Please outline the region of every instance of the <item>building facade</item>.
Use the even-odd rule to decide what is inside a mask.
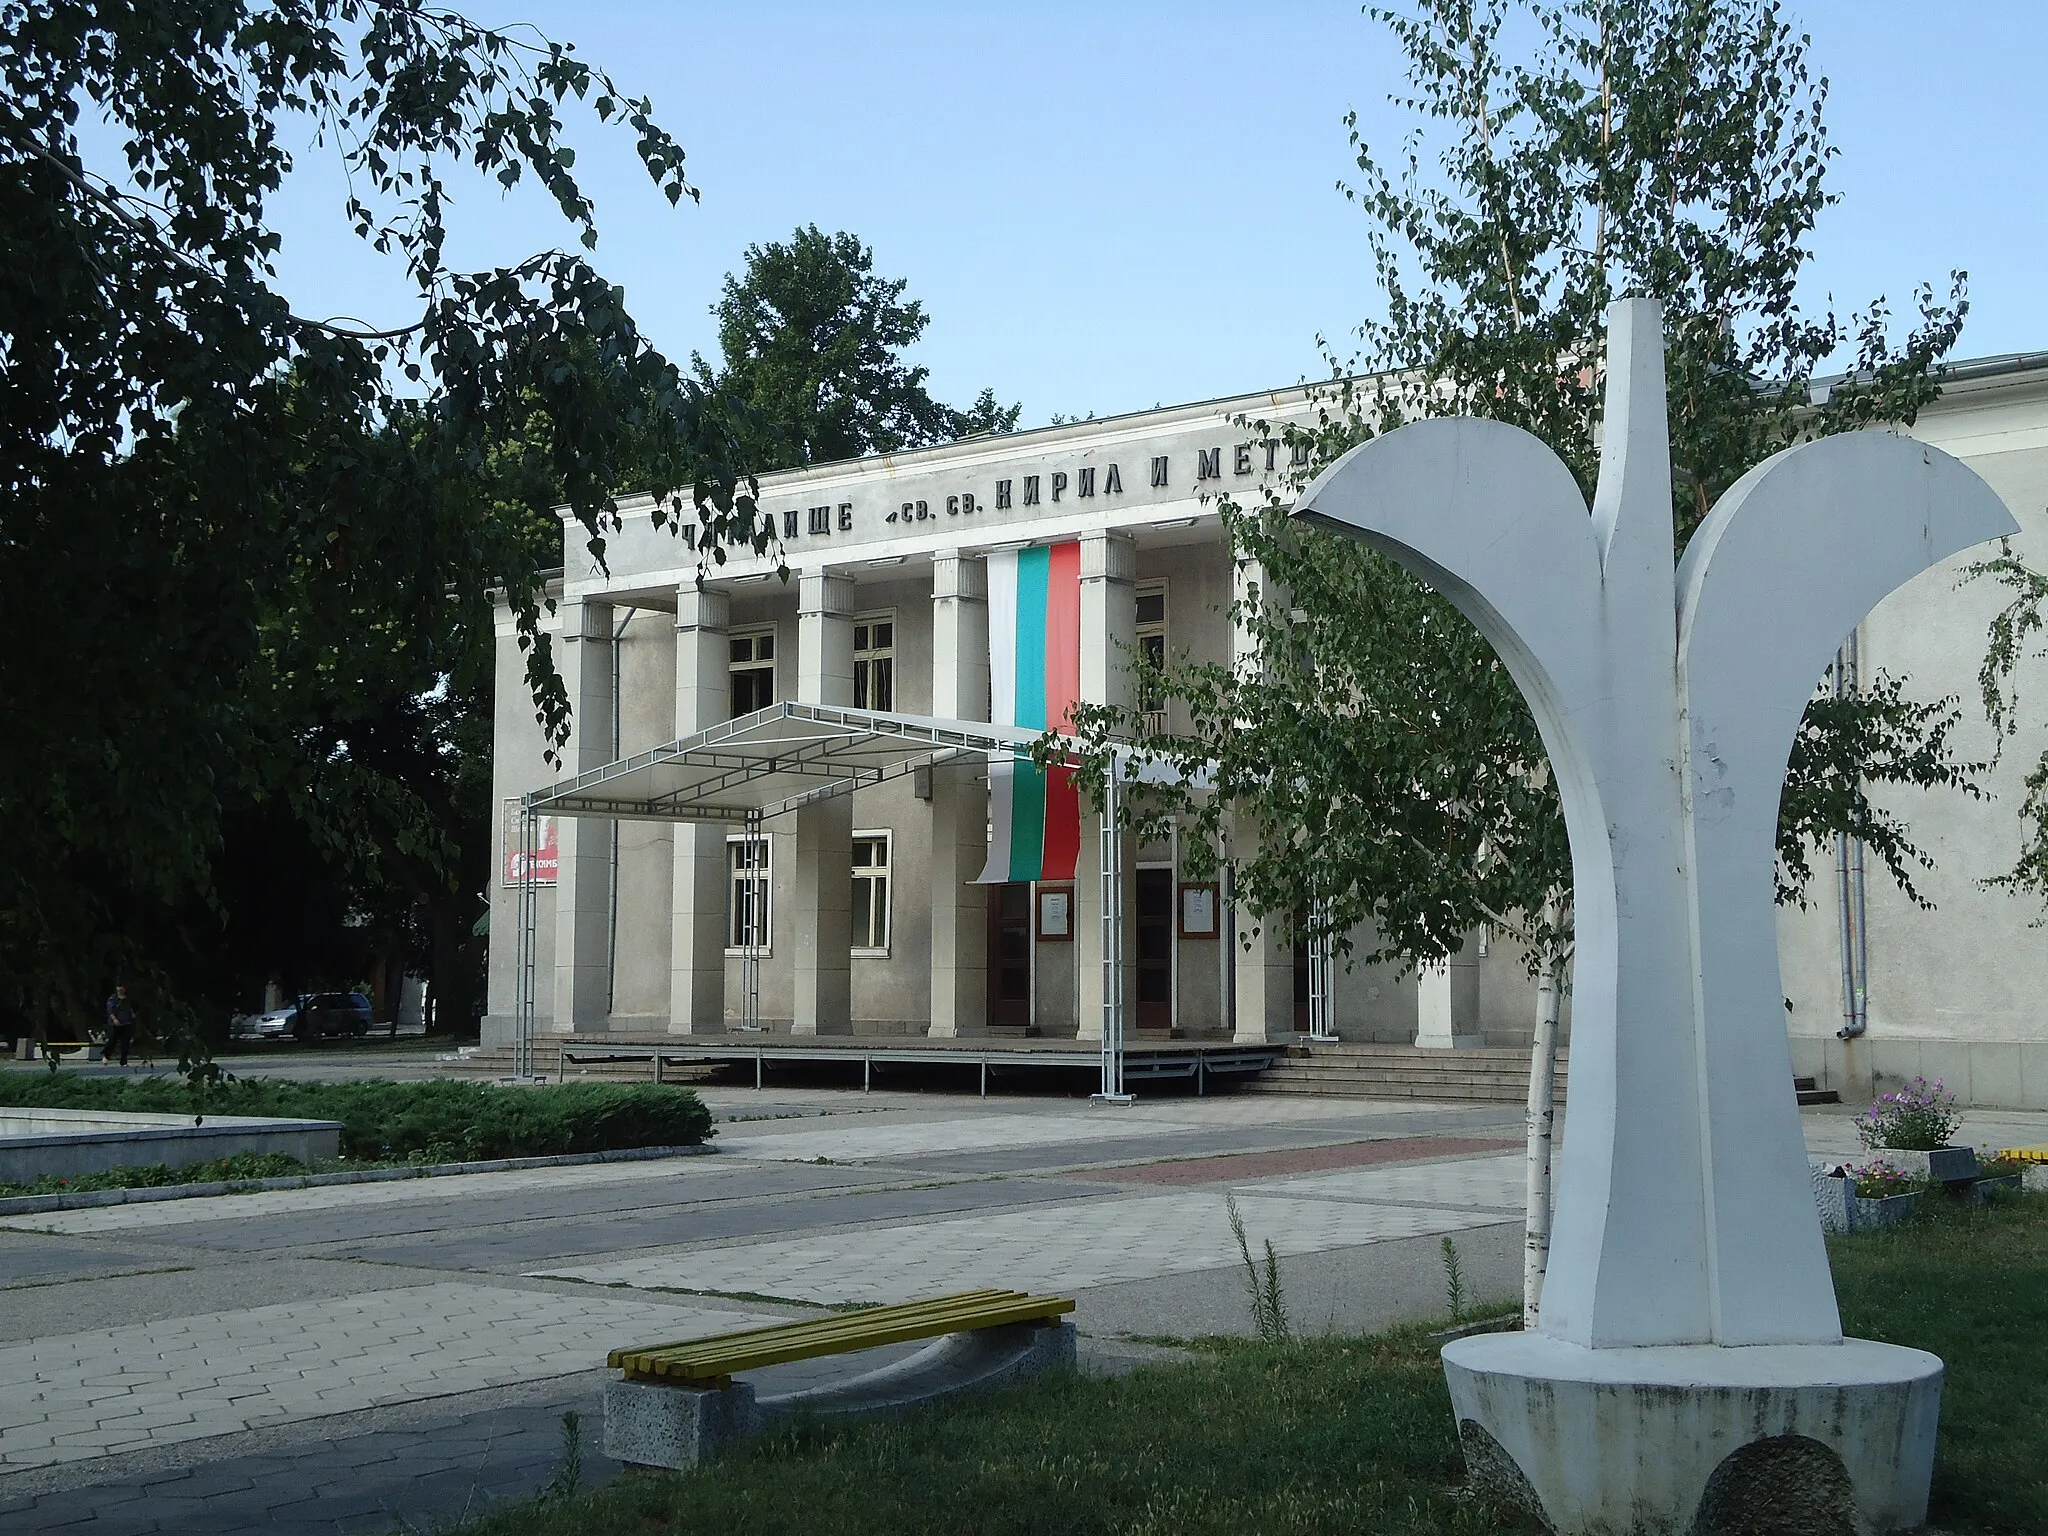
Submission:
[[[510,613],[499,612],[495,779],[499,816],[487,1041],[513,1027],[521,794],[783,700],[967,721],[990,718],[988,553],[1032,544],[1079,544],[1081,699],[1157,707],[1174,727],[1176,702],[1135,699],[1127,659],[1144,648],[1221,661],[1243,652],[1228,612],[1239,581],[1213,501],[1222,492],[1246,501],[1291,469],[1276,428],[1313,408],[1297,390],[1148,412],[771,475],[760,490],[781,534],[781,551],[702,563],[689,526],[661,528],[629,502],[599,568],[572,520],[551,632],[576,719],[561,765],[545,762]],[[542,1030],[725,1033],[742,1017],[741,957],[758,952],[760,1022],[793,1033],[1096,1035],[1101,1026],[1097,823],[1084,814],[1076,882],[979,886],[990,824],[985,766],[954,762],[777,817],[757,837],[727,826],[563,819],[536,865],[535,1012]],[[1918,794],[1892,801],[1936,864],[1918,883],[1934,908],[1916,908],[1874,867],[1859,904],[1824,853],[1807,903],[1780,918],[1795,1064],[1854,1096],[1897,1076],[1941,1075],[1974,1103],[2048,1105],[2048,967],[2033,901],[1984,886],[2018,851],[2024,778],[2048,738],[2031,726],[2006,743],[1982,798]],[[1128,1028],[1194,1038],[1289,1039],[1309,1025],[1308,956],[1246,916],[1233,946],[1213,887],[1183,879],[1176,847],[1125,848]],[[1344,1040],[1513,1047],[1530,1039],[1535,991],[1513,947],[1478,932],[1448,967],[1336,967],[1328,1022]],[[2013,360],[1964,368],[1914,434],[1962,458],[2004,496],[2023,526],[2022,553],[2048,561],[2048,366]],[[1863,676],[1892,672],[1919,698],[1961,696],[1965,757],[1993,756],[1974,690],[1998,591],[1951,565],[1894,594],[1854,636]]]

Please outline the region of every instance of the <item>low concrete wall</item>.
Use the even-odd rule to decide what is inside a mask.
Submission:
[[[0,1182],[26,1184],[46,1175],[68,1177],[125,1166],[167,1165],[173,1168],[248,1153],[282,1153],[306,1162],[338,1156],[340,1122],[209,1115],[196,1125],[191,1116],[24,1108],[0,1108]]]
[[[1877,1093],[1893,1090],[1917,1076],[1941,1080],[1965,1107],[2048,1110],[2048,1041],[1953,1040],[1894,1036],[1874,1032],[1847,1043],[1835,1037],[1790,1036],[1795,1073],[1814,1077],[1820,1087],[1835,1089],[1848,1104],[1868,1103]]]

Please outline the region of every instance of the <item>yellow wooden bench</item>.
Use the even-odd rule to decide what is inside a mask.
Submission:
[[[764,1426],[770,1419],[796,1412],[891,1412],[998,1385],[1075,1361],[1075,1330],[1061,1319],[1075,1308],[1074,1300],[999,1289],[982,1289],[916,1302],[672,1343],[611,1351],[607,1363],[623,1374],[605,1386],[605,1447],[608,1454],[630,1465],[679,1469],[697,1464]],[[845,1381],[757,1400],[751,1383],[734,1380],[735,1373],[910,1341],[943,1338],[945,1344]]]
[[[626,1380],[714,1389],[730,1386],[733,1374],[772,1365],[999,1326],[1054,1321],[1075,1309],[1073,1299],[1036,1296],[1014,1290],[980,1289],[907,1304],[862,1310],[826,1318],[765,1327],[682,1342],[611,1351],[607,1364],[622,1371]]]
[[[2027,1164],[2048,1165],[2048,1145],[2010,1148],[1998,1150],[1994,1155],[1999,1158]]]

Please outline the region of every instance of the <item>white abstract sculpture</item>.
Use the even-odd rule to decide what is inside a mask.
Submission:
[[[1544,443],[1520,429],[1475,419],[1418,421],[1353,449],[1308,487],[1293,514],[1364,540],[1436,587],[1482,630],[1531,704],[1558,779],[1573,852],[1576,942],[1570,1114],[1537,1331],[1460,1340],[1443,1353],[1473,1472],[1537,1506],[1557,1531],[1709,1531],[1745,1498],[1745,1465],[1818,1457],[1810,1483],[1873,1530],[1912,1526],[1924,1517],[1942,1365],[1931,1354],[1843,1339],[1796,1107],[1780,987],[1773,892],[1777,815],[1785,765],[1805,704],[1842,638],[1890,591],[1958,550],[2017,531],[2000,498],[1953,458],[1903,436],[1869,431],[1805,443],[1768,459],[1730,488],[1695,535],[1674,581],[1671,481],[1660,308],[1637,299],[1610,309],[1605,441],[1591,516],[1572,475]]]

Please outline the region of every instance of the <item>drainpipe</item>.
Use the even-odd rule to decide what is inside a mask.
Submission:
[[[1847,1041],[1859,1038],[1867,1031],[1868,964],[1863,839],[1836,834],[1836,880],[1844,1026],[1838,1032],[1838,1038]],[[1836,698],[1854,696],[1860,689],[1860,647],[1857,633],[1853,630],[1837,653],[1833,669]]]
[[[616,1002],[616,965],[619,922],[620,874],[620,821],[615,818],[610,821],[610,849],[608,881],[607,960],[607,1027]],[[611,641],[611,760],[616,763],[622,754],[622,668],[620,644],[638,609],[628,607],[622,620],[615,626]]]

